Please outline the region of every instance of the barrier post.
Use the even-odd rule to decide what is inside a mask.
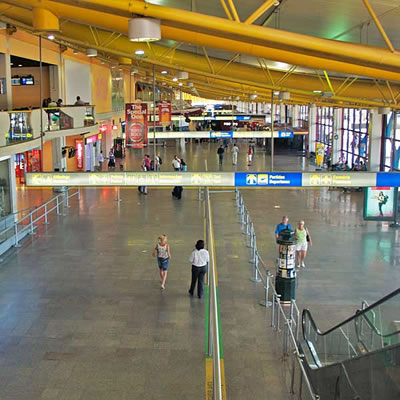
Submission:
[[[19,248],[17,247],[21,247],[19,243],[18,234],[18,223],[14,223],[14,229],[15,239],[15,243],[14,247]]]
[[[269,272],[270,271],[267,271],[266,282],[265,281],[264,292],[264,296],[265,294],[264,300],[259,303],[262,306],[266,307],[270,307],[273,303],[268,300],[269,296],[269,292],[270,280],[271,276]]]
[[[240,207],[239,206],[239,192],[238,188],[235,188],[235,198],[236,208]]]
[[[44,217],[45,221],[44,224],[47,224],[45,225],[49,224],[48,220],[47,209],[47,202],[44,207]]]
[[[30,215],[30,233],[31,235],[35,235],[33,221],[33,212],[31,212]]]
[[[78,187],[78,200],[82,199],[81,198],[81,194],[80,187]]]
[[[57,195],[56,200],[56,211],[57,215],[60,215],[59,208],[59,200]]]
[[[66,207],[69,208],[70,208],[69,201],[69,189],[67,189],[66,193],[65,191],[66,201]]]
[[[117,192],[117,197],[116,201],[119,202],[121,202],[120,192],[120,188],[118,185]]]
[[[257,282],[257,283],[262,281],[260,277],[259,278],[258,265],[258,252],[256,249],[255,251],[254,265],[253,270],[253,276],[249,279],[253,282]]]

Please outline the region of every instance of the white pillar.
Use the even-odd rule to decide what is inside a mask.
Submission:
[[[57,170],[61,172],[66,170],[66,160],[67,154],[64,158],[62,155],[62,149],[65,145],[65,137],[59,137],[61,138],[56,138],[52,140],[52,146],[53,166],[53,170],[59,169]]]
[[[280,106],[280,121],[283,125],[286,121],[286,109],[285,104],[281,103]]]
[[[292,125],[294,127],[299,127],[299,106],[297,105],[292,105],[289,107],[291,107]]]
[[[0,109],[8,110],[11,111],[13,107],[12,106],[12,96],[11,73],[11,63],[9,54],[0,54],[0,79],[2,79],[2,94],[0,94]]]
[[[333,129],[332,152],[332,164],[335,164],[339,162],[342,148],[342,135],[343,113],[343,108],[335,108],[333,111]]]
[[[382,115],[378,114],[377,110],[371,110],[369,114],[369,148],[368,167],[368,171],[375,172],[380,170],[381,153],[382,123]]]
[[[315,147],[316,139],[316,131],[317,111],[317,107],[313,104],[312,103],[309,107],[309,114],[308,118],[309,128],[308,152],[314,152],[315,154],[316,145]]]

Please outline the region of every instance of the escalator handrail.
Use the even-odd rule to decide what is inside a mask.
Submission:
[[[384,297],[363,310],[358,310],[355,314],[333,327],[324,332],[320,331],[316,324],[314,319],[309,309],[304,309],[302,313],[302,325],[303,337],[306,342],[308,341],[305,334],[306,330],[306,316],[308,316],[311,323],[316,333],[320,336],[325,336],[346,324],[356,319],[370,311],[374,308],[384,303],[388,300],[400,294],[400,288],[399,288]]]
[[[361,316],[366,322],[370,328],[374,331],[376,335],[382,338],[387,338],[395,335],[400,334],[400,330],[397,330],[397,331],[384,334],[382,334],[378,328],[372,323],[370,321],[365,315],[360,315],[360,314],[362,310],[357,310],[356,312],[356,316]]]

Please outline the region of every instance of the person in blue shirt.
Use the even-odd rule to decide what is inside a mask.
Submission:
[[[281,231],[285,229],[289,229],[292,230],[292,228],[291,226],[288,222],[288,218],[287,216],[283,216],[282,218],[282,222],[278,224],[275,231],[275,236],[277,240],[279,236]]]

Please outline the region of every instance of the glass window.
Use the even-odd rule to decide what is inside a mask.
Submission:
[[[385,116],[385,126],[383,134],[384,134],[383,151],[382,153],[383,157],[381,164],[385,172],[386,171],[400,171],[400,117],[398,113],[391,113]]]

